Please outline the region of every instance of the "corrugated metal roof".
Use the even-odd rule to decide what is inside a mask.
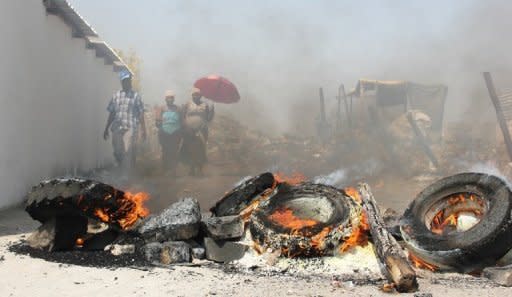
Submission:
[[[105,64],[113,65],[114,71],[118,71],[125,68],[133,74],[130,68],[122,60],[119,56],[108,44],[108,43],[102,40],[94,29],[85,20],[70,4],[67,0],[42,0],[47,12],[59,16],[66,24],[72,28],[72,37],[79,38],[83,38],[86,42],[86,48],[96,50],[96,57],[101,57],[105,59]]]

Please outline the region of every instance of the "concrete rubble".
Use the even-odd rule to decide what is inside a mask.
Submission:
[[[234,216],[214,217],[208,218],[202,221],[202,225],[206,232],[207,236],[217,240],[220,239],[229,239],[242,238],[244,231],[244,224],[240,216],[236,215]]]
[[[208,237],[204,237],[204,244],[206,252],[206,258],[209,260],[222,263],[226,263],[234,261],[242,258],[247,250],[248,246],[238,242],[217,240]]]
[[[482,275],[485,277],[490,279],[496,283],[503,286],[512,287],[512,265],[507,265],[509,266],[499,267],[488,267],[484,269]]]
[[[176,241],[172,242],[165,242],[163,243],[155,242],[147,244],[143,247],[144,254],[147,261],[156,265],[168,265],[178,263],[183,263],[190,262],[191,258],[190,249],[190,245],[185,242],[181,241]]]
[[[171,205],[161,213],[159,215],[148,218],[137,231],[149,242],[154,241],[161,242],[168,241],[185,240],[193,238],[198,234],[200,226],[201,214],[199,204],[196,199],[190,198],[185,198]]]

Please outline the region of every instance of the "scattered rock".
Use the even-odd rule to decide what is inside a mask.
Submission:
[[[206,252],[204,248],[200,247],[195,247],[191,249],[192,257],[195,259],[201,260],[205,258],[206,256]]]
[[[488,267],[484,269],[482,275],[500,285],[510,287],[512,286],[512,265],[507,265],[509,266],[497,267]]]
[[[412,296],[417,297],[432,297],[434,296],[430,293],[422,292],[417,292]]]
[[[52,218],[43,224],[35,231],[29,236],[27,240],[27,244],[31,247],[35,249],[46,250],[51,251],[53,248],[56,230],[56,219]]]
[[[149,218],[139,227],[138,232],[148,241],[156,241],[163,242],[167,241],[186,240],[195,237],[199,232],[201,216],[199,204],[196,199],[190,198],[186,198],[173,204],[158,215]]]
[[[190,262],[190,246],[186,242],[178,241],[173,242],[169,242],[161,243],[156,242],[150,243],[144,246],[143,249],[146,260],[154,264],[159,264],[168,265],[178,263]]]
[[[162,247],[161,256],[160,262],[165,265],[177,263],[186,263],[191,261],[190,246],[185,242],[179,241],[174,242],[167,242],[163,243]]]
[[[239,238],[243,236],[244,230],[244,224],[240,216],[236,215],[235,216],[213,217],[203,220],[202,223],[208,237],[215,239],[230,239]]]
[[[159,263],[160,259],[160,256],[162,248],[162,244],[157,242],[153,242],[145,245],[142,248],[143,253],[145,258],[148,262],[155,263]]]
[[[237,242],[217,240],[208,237],[204,237],[204,244],[206,251],[206,258],[212,261],[224,263],[230,262],[242,258],[248,248],[247,246]]]
[[[135,253],[135,245],[131,244],[124,245],[114,244],[115,245],[110,245],[105,248],[106,250],[110,251],[111,254],[115,256],[117,256],[125,254],[131,254]]]

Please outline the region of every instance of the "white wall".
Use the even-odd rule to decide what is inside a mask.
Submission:
[[[104,60],[95,56],[95,51],[85,49],[85,40],[71,37],[71,29],[57,16],[47,15],[41,0],[2,0],[0,12],[0,90],[0,209],[21,202],[25,193],[35,183],[42,179],[65,173],[76,166],[83,169],[89,169],[111,160],[111,151],[110,142],[103,141],[102,134],[107,115],[106,106],[112,94],[120,85],[111,65],[104,65]]]

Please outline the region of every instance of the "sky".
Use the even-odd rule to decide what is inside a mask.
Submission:
[[[165,89],[174,89],[179,103],[189,99],[189,92],[195,80],[202,76],[213,74],[225,76],[236,84],[241,94],[242,100],[234,106],[219,106],[220,110],[236,114],[245,125],[256,125],[263,130],[278,126],[280,130],[308,130],[318,102],[318,88],[323,86],[328,108],[332,107],[339,84],[344,84],[346,89],[352,89],[359,78],[409,80],[421,83],[443,83],[449,86],[447,116],[455,119],[463,117],[468,108],[468,102],[477,102],[476,110],[489,107],[488,98],[484,97],[482,71],[506,71],[511,65],[509,55],[512,49],[509,39],[509,17],[512,13],[512,4],[506,1],[438,1],[407,1],[403,0],[361,1],[235,1],[225,0],[209,1],[187,0],[166,1],[162,0],[69,0],[76,9],[111,46],[124,50],[134,49],[143,61],[141,77],[143,98],[148,103],[161,102]]]

